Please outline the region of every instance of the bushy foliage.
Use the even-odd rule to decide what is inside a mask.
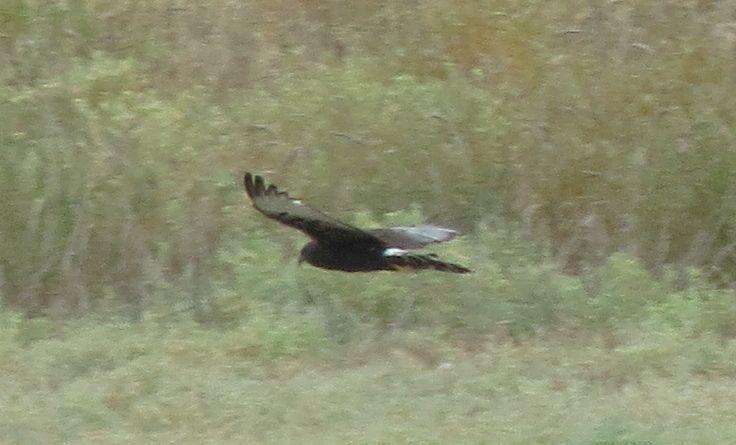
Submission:
[[[103,1],[45,3],[19,0],[4,3],[0,99],[2,162],[2,291],[11,304],[31,310],[83,310],[102,305],[103,294],[137,312],[151,291],[168,290],[200,298],[208,277],[223,265],[214,261],[229,244],[249,237],[260,225],[242,204],[238,178],[244,169],[266,171],[283,184],[331,210],[369,212],[373,217],[416,206],[429,218],[471,231],[486,223],[515,224],[551,251],[566,272],[583,273],[603,263],[610,253],[627,248],[658,274],[666,266],[705,266],[706,274],[723,286],[733,282],[734,180],[731,84],[733,33],[715,5],[658,2],[562,5],[487,1],[458,8],[440,0],[416,8],[406,5],[287,4],[254,1],[243,4],[216,1],[195,5]],[[657,17],[655,25],[641,17]]]

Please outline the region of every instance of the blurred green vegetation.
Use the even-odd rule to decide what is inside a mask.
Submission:
[[[0,337],[0,441],[4,443],[257,442],[467,442],[611,444],[727,443],[736,441],[732,390],[736,372],[736,51],[735,1],[428,1],[424,2],[93,0],[0,0]],[[245,170],[258,172],[329,213],[364,226],[433,222],[463,229],[465,237],[435,251],[476,270],[470,277],[441,274],[340,274],[296,266],[294,259],[305,237],[264,219],[245,203],[239,179]]]
[[[214,298],[224,319],[214,324],[195,320],[186,313],[175,315],[162,310],[146,310],[141,320],[100,314],[61,320],[44,317],[28,318],[7,310],[0,313],[0,435],[5,443],[321,443],[530,443],[617,444],[731,443],[736,436],[736,412],[732,409],[736,375],[736,303],[731,292],[715,289],[695,274],[689,290],[673,291],[671,282],[653,280],[631,257],[617,256],[599,271],[603,285],[597,298],[586,296],[586,282],[556,273],[550,265],[506,266],[487,257],[477,279],[444,279],[438,276],[362,275],[360,279],[315,271],[300,292],[315,298],[310,305],[299,301],[300,291],[294,288],[293,267],[284,269],[275,261],[240,271],[243,281],[255,274],[272,273],[276,289],[262,284],[241,292],[223,291]],[[485,255],[479,248],[470,260],[481,261]],[[459,251],[474,250],[470,243],[461,243]]]

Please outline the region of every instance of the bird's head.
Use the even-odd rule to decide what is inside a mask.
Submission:
[[[301,250],[299,254],[298,261],[298,265],[301,265],[304,261],[310,264],[313,262],[311,261],[312,255],[312,251],[316,249],[316,246],[314,242],[310,242],[304,246]]]
[[[302,248],[299,254],[298,261],[299,266],[304,262],[314,265],[318,262],[318,256],[319,247],[315,241],[311,241]]]

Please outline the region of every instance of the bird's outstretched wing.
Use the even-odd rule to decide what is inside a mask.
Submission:
[[[266,186],[261,176],[245,173],[244,180],[245,189],[255,208],[266,216],[303,232],[310,237],[322,243],[337,245],[360,244],[382,246],[381,240],[367,232],[344,223],[304,204],[300,200],[290,197],[286,192],[278,190],[273,184]]]
[[[458,232],[454,230],[430,225],[425,225],[414,227],[397,227],[368,230],[368,232],[383,241],[385,245],[403,249],[419,249],[429,244],[448,241],[457,236]]]

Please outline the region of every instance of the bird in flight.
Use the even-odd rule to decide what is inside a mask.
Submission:
[[[455,237],[458,233],[454,230],[428,225],[413,227],[399,227],[363,230],[344,223],[306,205],[299,200],[291,197],[272,184],[267,186],[261,176],[245,173],[244,180],[245,190],[254,207],[266,216],[301,231],[311,238],[310,242],[303,247],[299,256],[299,264],[305,261],[315,267],[346,272],[390,271],[432,269],[446,272],[461,273],[472,272],[468,268],[440,260],[436,255],[411,252],[429,244],[447,241]]]

